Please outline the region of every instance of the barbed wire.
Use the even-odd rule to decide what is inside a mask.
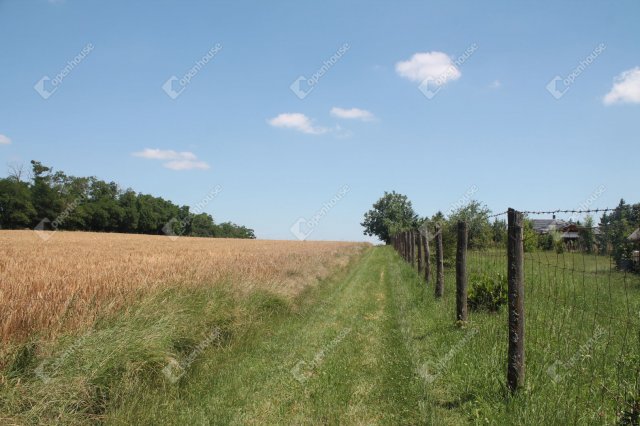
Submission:
[[[494,218],[504,215],[506,215],[508,213],[508,209],[507,211],[502,212],[490,215],[487,216],[487,219]]]
[[[545,211],[539,211],[519,210],[517,211],[523,214],[536,214],[534,215],[543,214],[570,213],[580,214],[591,213],[595,213],[615,211],[619,208],[617,207],[613,208],[601,208],[581,210],[571,209],[561,209]],[[485,216],[489,219],[499,217],[507,214],[508,210]]]
[[[580,214],[587,213],[594,213],[614,211],[617,210],[617,206],[616,208],[602,208],[582,210],[575,210],[567,209],[565,210],[561,209],[549,211],[519,211],[520,213],[525,214],[545,214],[568,213],[576,213]]]

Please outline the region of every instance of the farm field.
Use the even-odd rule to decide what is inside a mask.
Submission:
[[[195,288],[216,285],[226,286],[234,293],[249,293],[256,290],[265,290],[288,298],[296,296],[305,288],[330,274],[336,268],[346,265],[351,257],[363,249],[364,244],[336,242],[308,242],[198,238],[180,238],[173,240],[165,236],[72,232],[45,233],[45,242],[34,231],[0,231],[0,272],[3,276],[0,291],[1,318],[0,339],[4,342],[23,339],[36,333],[44,337],[53,337],[61,332],[81,329],[88,326],[101,316],[121,310],[133,301],[166,288]]]
[[[23,345],[3,368],[0,392],[0,423],[92,423],[98,421],[108,424],[502,424],[619,424],[636,401],[640,344],[640,284],[637,278],[606,269],[606,257],[530,253],[527,262],[527,387],[513,398],[505,390],[506,342],[506,310],[495,313],[472,311],[465,327],[455,326],[455,270],[446,268],[444,298],[435,300],[432,288],[389,247],[367,248],[346,245],[347,256],[316,284],[288,292],[275,292],[273,288],[256,285],[252,290],[239,292],[228,286],[164,286],[133,303],[121,315],[102,317],[87,331],[62,333],[43,344]],[[506,260],[496,252],[471,252],[469,256],[470,285],[476,274],[503,270]],[[588,281],[578,272],[569,273],[569,268],[601,271],[603,275]],[[168,365],[182,363],[176,380],[165,373]]]

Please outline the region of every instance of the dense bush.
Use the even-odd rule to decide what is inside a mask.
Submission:
[[[478,274],[470,276],[470,285],[468,295],[468,304],[471,309],[476,310],[487,310],[491,312],[497,312],[503,304],[507,303],[508,299],[508,288],[507,279],[505,275],[498,273],[486,274]]]

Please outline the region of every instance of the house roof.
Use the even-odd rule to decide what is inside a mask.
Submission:
[[[539,233],[547,233],[554,230],[559,230],[566,226],[570,224],[570,223],[563,220],[557,219],[532,219],[533,230]]]
[[[637,228],[633,233],[629,235],[628,240],[633,241],[640,241],[640,228]]]

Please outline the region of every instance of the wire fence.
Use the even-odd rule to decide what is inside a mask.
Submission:
[[[504,233],[497,232],[488,240],[483,240],[473,224],[464,222],[437,226],[433,223],[395,235],[390,241],[400,255],[424,276],[435,297],[442,297],[443,292],[455,292],[455,320],[459,323],[482,321],[496,323],[494,335],[485,336],[486,353],[476,356],[500,356],[507,375],[504,383],[513,395],[523,395],[539,409],[546,410],[572,424],[613,424],[638,425],[640,421],[640,277],[636,252],[624,259],[616,258],[617,246],[596,237],[612,231],[602,226],[582,226],[576,223],[547,219],[538,223],[550,223],[558,226],[532,228],[530,224],[537,216],[564,213],[579,214],[611,211],[615,209],[536,211],[519,212],[510,210],[490,216],[498,223],[493,230],[503,228]],[[449,258],[441,259],[442,251],[449,253]]]

